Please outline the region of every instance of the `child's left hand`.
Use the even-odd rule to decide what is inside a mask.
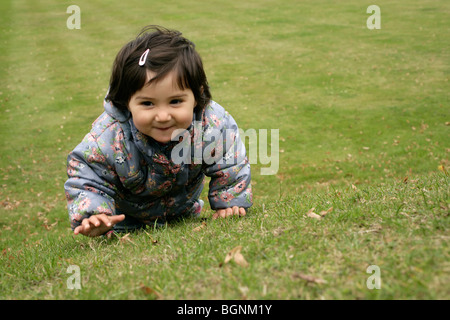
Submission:
[[[212,217],[213,219],[222,218],[226,218],[230,216],[236,215],[237,216],[245,216],[246,214],[245,208],[236,206],[229,208],[216,210],[216,214],[215,212]]]

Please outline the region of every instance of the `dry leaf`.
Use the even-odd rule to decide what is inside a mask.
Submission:
[[[242,295],[241,298],[242,300],[246,300],[248,296],[249,288],[244,286],[245,287],[239,286],[239,289]]]
[[[278,236],[282,234],[284,231],[285,230],[281,227],[280,227],[276,228],[276,229],[272,231],[272,233],[274,236]]]
[[[315,213],[314,212],[315,208],[311,208],[306,214],[308,217],[313,218],[319,220],[322,218],[321,216]]]
[[[58,224],[58,221],[57,221],[52,224],[48,225],[48,221],[46,221],[43,225],[44,228],[48,231],[50,231],[52,228]]]
[[[240,252],[237,252],[234,257],[234,261],[239,265],[243,267],[247,267],[248,265],[248,263]]]
[[[128,233],[122,237],[120,237],[120,242],[122,243],[129,242],[133,244],[135,243],[129,238],[130,234],[131,233]]]
[[[159,300],[163,298],[161,294],[152,288],[149,287],[142,284],[141,285],[140,287],[143,292],[148,295],[153,295]]]
[[[148,232],[144,230],[144,231],[151,240],[152,244],[155,245],[159,242],[155,239],[153,239],[153,238]]]
[[[378,224],[374,224],[372,229],[367,229],[358,231],[359,234],[363,234],[367,233],[378,232],[381,230],[382,230],[382,226]]]
[[[439,170],[445,173],[446,176],[450,175],[449,174],[446,169],[443,165],[439,165],[438,167],[438,171]]]
[[[224,264],[225,264],[232,260],[233,259],[238,266],[246,267],[248,266],[248,262],[245,259],[241,253],[242,246],[238,246],[229,251],[225,257]]]
[[[330,207],[329,209],[325,211],[322,211],[318,214],[322,217],[333,211],[333,207]]]
[[[225,264],[229,262],[234,256],[234,255],[237,250],[241,250],[242,247],[240,246],[238,246],[234,248],[228,252],[225,258],[224,262]]]
[[[355,192],[356,191],[358,190],[356,186],[353,184],[352,183],[352,188]]]
[[[309,283],[313,283],[322,284],[327,283],[326,280],[309,275],[307,275],[299,273],[294,273],[293,276],[294,280],[295,278],[299,278],[308,282]]]
[[[203,221],[201,225],[196,227],[196,228],[193,229],[194,232],[197,232],[201,230],[206,227],[206,222]]]

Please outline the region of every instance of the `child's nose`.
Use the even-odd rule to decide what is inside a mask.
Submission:
[[[157,113],[156,118],[157,121],[160,122],[166,122],[171,120],[171,116],[169,112],[162,110],[161,111]]]

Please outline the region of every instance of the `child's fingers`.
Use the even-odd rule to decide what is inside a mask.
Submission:
[[[93,215],[88,218],[82,220],[81,224],[74,229],[74,235],[82,234],[86,236],[92,236],[92,237],[100,235],[112,228],[116,224],[121,221],[125,220],[125,215],[112,216],[108,216],[105,214],[100,214],[96,215]]]
[[[228,208],[226,209],[225,210],[225,218],[229,217],[233,215],[233,210],[232,208]]]
[[[107,216],[108,219],[112,226],[113,225],[114,225],[124,220],[126,215],[122,214],[120,215]]]
[[[245,208],[241,207],[234,206],[233,209],[233,215],[241,216],[245,216],[246,214]]]
[[[224,218],[225,216],[225,209],[220,209],[216,211],[217,212],[213,214],[212,218],[215,219],[219,218],[220,217]]]
[[[78,234],[89,235],[92,230],[100,226],[101,224],[97,216],[92,216],[90,217],[82,220],[81,225],[75,228],[74,230],[74,234],[77,235]]]
[[[88,220],[90,219],[84,219],[83,221],[82,219],[81,225],[77,226],[74,230],[74,235],[77,235],[81,233],[81,234],[86,235],[89,231],[90,227],[90,223]]]
[[[90,225],[91,224],[95,227],[99,227],[101,223],[102,221],[103,223],[102,215],[95,215],[91,216],[88,220],[90,221]]]
[[[96,227],[101,227],[99,226],[103,225],[107,227],[111,227],[112,225],[107,215],[105,214],[100,214],[93,216],[90,218]],[[99,223],[96,223],[97,222]]]
[[[223,209],[221,210],[219,215],[221,218],[225,218],[227,217],[227,213],[229,210],[229,208],[225,209]]]
[[[83,227],[81,226],[79,226],[74,229],[74,234],[77,235],[83,230]]]
[[[88,219],[83,219],[81,223],[82,227],[83,227],[83,231],[87,231],[90,230],[90,220]]]
[[[216,213],[214,213],[212,217],[213,219],[222,218],[226,218],[233,215],[240,216],[245,216],[246,214],[245,208],[236,206],[235,206],[231,208],[221,209],[217,210]]]

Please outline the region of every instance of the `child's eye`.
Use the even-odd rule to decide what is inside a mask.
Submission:
[[[181,99],[175,99],[170,102],[172,104],[179,104],[183,102]]]
[[[153,106],[153,103],[150,101],[143,101],[141,104],[148,107],[151,106]]]

